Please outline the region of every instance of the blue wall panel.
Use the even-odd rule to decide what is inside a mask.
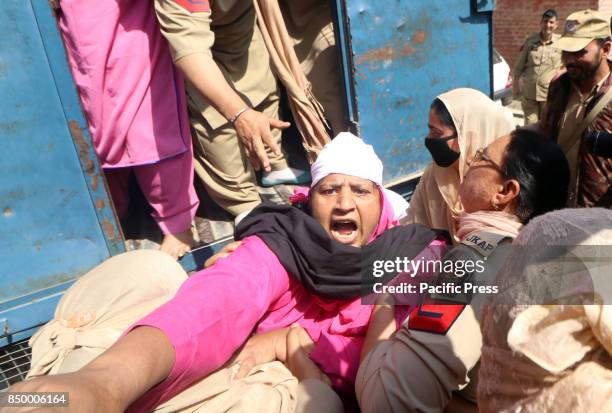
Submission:
[[[422,144],[427,132],[427,121],[429,106],[437,94],[456,87],[473,87],[487,94],[491,93],[490,65],[491,19],[492,1],[450,0],[404,0],[384,1],[346,0],[346,6],[352,51],[354,86],[360,136],[373,145],[385,165],[385,184],[401,180],[420,172],[432,159]]]
[[[54,19],[46,0],[2,0],[0,22],[4,34],[0,38],[0,165],[0,318],[3,328],[0,332],[0,345],[5,344],[7,335],[33,326],[51,317],[54,305],[46,304],[57,301],[58,291],[68,288],[68,283],[111,255],[123,250],[120,233],[105,187],[104,179],[87,133]]]

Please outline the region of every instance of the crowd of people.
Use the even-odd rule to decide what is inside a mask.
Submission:
[[[63,297],[52,320],[31,338],[32,362],[28,378],[8,391],[70,392],[70,411],[110,412],[131,411],[393,412],[608,411],[612,398],[612,315],[607,298],[612,219],[606,195],[612,186],[612,159],[593,154],[583,135],[595,131],[611,132],[610,23],[602,14],[587,9],[569,15],[559,38],[552,36],[558,16],[550,10],[542,16],[542,36],[522,52],[519,64],[542,54],[558,56],[564,68],[552,79],[540,117],[527,127],[515,129],[511,113],[477,90],[459,87],[432,98],[425,145],[432,157],[409,203],[383,186],[383,165],[371,146],[343,129],[343,115],[334,107],[332,86],[319,78],[308,59],[335,45],[329,31],[332,20],[307,12],[322,5],[298,6],[287,1],[271,11],[267,2],[155,0],[155,11],[97,1],[96,7],[110,7],[108,28],[94,37],[84,15],[99,13],[74,0],[59,1],[61,26],[97,150],[110,179],[118,181],[132,167],[168,239],[161,251],[135,251],[113,257],[77,281]],[[314,151],[310,172],[289,169],[278,143],[278,132],[288,125],[278,119],[278,91],[269,67],[249,68],[271,60],[253,58],[268,53],[269,37],[254,23],[278,12],[287,19],[287,31],[305,51],[295,53],[337,136]],[[174,259],[190,246],[183,236],[198,202],[192,192],[193,162],[213,199],[239,218],[234,236],[239,241],[208,262],[206,268],[188,277]],[[256,186],[252,166],[262,168],[267,183],[310,181],[310,186],[297,188],[290,205],[262,204],[248,194]],[[149,66],[135,77],[133,91],[115,90],[112,85],[122,64],[113,55],[144,50]],[[377,281],[371,277],[375,260],[400,258],[414,262],[444,262],[444,270],[412,272],[394,270]],[[169,191],[182,191],[183,204],[166,206]],[[144,136],[155,136],[152,153],[131,150],[146,145]],[[373,294],[373,281],[388,287],[385,294]],[[98,59],[114,64],[101,74]],[[140,130],[136,122],[158,126]],[[165,95],[159,96],[155,85],[164,86]],[[143,42],[150,46],[138,49],[132,42]],[[532,100],[539,106],[541,88]],[[182,75],[187,79],[187,91],[182,89]],[[176,92],[168,101],[167,88]]]

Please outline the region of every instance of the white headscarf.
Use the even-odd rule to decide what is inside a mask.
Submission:
[[[367,144],[361,139],[349,132],[341,132],[332,141],[326,144],[319,154],[316,160],[311,166],[312,183],[311,188],[315,187],[318,182],[328,175],[336,173],[354,176],[374,182],[381,190],[392,206],[396,221],[403,218],[408,204],[400,195],[382,186],[383,174],[383,164],[374,151],[373,147]]]

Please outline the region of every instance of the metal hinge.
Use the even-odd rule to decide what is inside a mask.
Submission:
[[[6,318],[1,318],[0,321],[0,337],[8,335],[10,331],[8,321]]]

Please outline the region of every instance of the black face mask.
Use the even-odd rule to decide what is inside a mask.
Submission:
[[[457,134],[452,136],[441,138],[425,138],[425,145],[429,151],[435,163],[441,167],[449,167],[459,158],[460,154],[449,147],[447,141],[458,138]]]

